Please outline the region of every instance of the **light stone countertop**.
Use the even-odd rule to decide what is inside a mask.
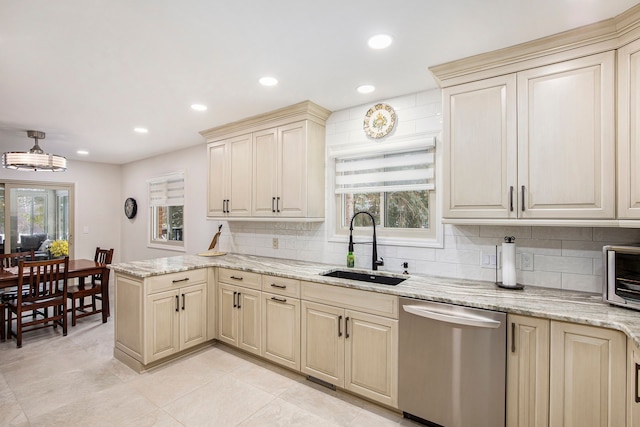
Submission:
[[[590,293],[525,286],[525,290],[511,290],[498,288],[493,282],[479,281],[412,274],[401,284],[392,286],[321,276],[322,272],[337,269],[347,269],[343,266],[237,254],[227,254],[222,256],[210,257],[187,255],[109,265],[111,270],[141,278],[207,267],[223,267],[308,281],[383,293],[400,296],[461,305],[472,307],[604,327],[622,331],[640,347],[640,312],[610,305],[602,301],[602,295]],[[398,275],[378,270],[377,275]]]

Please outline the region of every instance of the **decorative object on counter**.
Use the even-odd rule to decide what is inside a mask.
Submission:
[[[68,241],[64,240],[56,240],[51,243],[49,250],[52,258],[58,258],[68,256]]]
[[[402,266],[404,270],[402,274],[406,274],[407,275],[409,274],[408,269],[408,264],[409,266],[408,262],[404,262],[403,261]]]
[[[377,267],[384,265],[383,259],[378,260],[377,251],[377,244],[376,231],[375,218],[369,212],[363,211],[359,211],[354,214],[351,219],[350,224],[350,230],[348,251],[352,254],[354,250],[353,233],[353,224],[354,220],[358,215],[363,214],[368,215],[371,220],[373,228],[372,243],[372,270],[377,270]]]
[[[125,216],[130,219],[131,219],[135,217],[137,213],[137,203],[135,199],[130,197],[126,199],[124,206],[124,210]]]
[[[516,273],[515,256],[516,252],[515,241],[515,236],[506,236],[502,245],[502,282],[497,282],[497,285],[502,288],[511,289],[523,289],[523,285],[517,284],[516,281]],[[496,267],[497,269],[497,262]]]
[[[352,268],[355,266],[355,257],[353,253],[354,252],[350,250],[348,253],[347,258],[347,267]],[[349,244],[352,245],[352,243]]]
[[[27,137],[35,139],[35,145],[27,152],[5,152],[2,157],[3,168],[32,171],[38,171],[61,172],[66,171],[67,167],[67,162],[66,158],[58,155],[45,153],[40,147],[38,143],[38,139],[45,139],[45,133],[39,131],[27,130]]]
[[[209,246],[208,252],[200,253],[197,255],[202,256],[219,256],[224,255],[227,253],[225,252],[220,252],[212,251],[215,247],[218,241],[219,237],[221,233],[222,224],[220,224],[218,228],[218,231],[214,236]]]
[[[376,139],[381,138],[389,134],[394,128],[396,121],[396,114],[394,110],[390,105],[383,103],[378,103],[368,110],[364,118],[363,128],[366,135]]]

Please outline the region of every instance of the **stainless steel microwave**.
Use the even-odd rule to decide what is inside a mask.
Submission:
[[[605,301],[615,305],[621,306],[637,310],[640,310],[640,246],[618,246],[608,245],[603,247],[604,284],[603,289],[603,297]]]

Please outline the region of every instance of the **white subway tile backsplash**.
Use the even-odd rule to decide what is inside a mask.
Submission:
[[[534,272],[530,271],[518,271],[517,272],[517,282],[526,285],[550,288],[561,289],[562,283],[562,273],[556,272],[552,272],[538,271]]]
[[[503,226],[480,226],[479,232],[479,236],[484,237],[496,237],[502,239],[508,236],[512,236],[516,238],[516,242],[517,244],[519,239],[527,239],[531,238],[531,227]]]
[[[602,276],[562,273],[562,289],[565,290],[588,292],[602,293]]]
[[[593,241],[602,242],[605,244],[628,243],[640,243],[640,229],[628,228],[599,228],[594,230]]]
[[[546,271],[551,272],[572,273],[590,275],[593,271],[593,262],[591,258],[567,257],[558,257],[543,255],[535,255],[534,260],[535,270]]]
[[[542,240],[576,240],[593,241],[593,228],[577,227],[546,227],[532,227],[532,238]]]
[[[562,241],[562,256],[581,257],[602,258],[602,250],[603,244],[600,242],[574,241]]]
[[[447,249],[443,249],[436,252],[436,261],[440,262],[460,264],[470,264],[479,265],[480,261],[480,251],[476,250],[465,250]]]

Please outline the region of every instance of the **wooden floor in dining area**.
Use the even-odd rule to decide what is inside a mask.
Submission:
[[[78,320],[78,326],[69,329],[67,338],[50,328],[24,335],[23,348],[16,348],[15,340],[0,343],[0,426],[303,426],[419,426],[397,414],[343,392],[331,390],[309,382],[302,376],[251,357],[219,344],[208,347],[188,357],[140,375],[113,358],[113,316],[105,325],[97,315]]]

